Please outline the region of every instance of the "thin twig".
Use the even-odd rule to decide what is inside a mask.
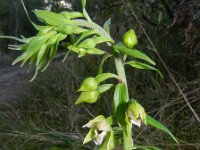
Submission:
[[[200,121],[200,120],[197,114],[190,104],[188,100],[181,89],[174,77],[170,71],[162,58],[158,52],[158,49],[157,51],[156,47],[150,38],[146,31],[143,27],[139,19],[132,8],[129,2],[127,1],[129,0],[123,0],[124,5],[128,7],[127,8],[131,11],[132,16],[134,17],[144,33],[148,40],[152,48],[150,49],[152,50],[156,53],[159,59],[169,75],[171,79],[174,83],[177,88],[183,97],[183,98],[187,104],[188,106],[191,110],[198,121],[199,123]]]

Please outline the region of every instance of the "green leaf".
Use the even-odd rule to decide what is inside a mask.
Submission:
[[[86,31],[88,30],[77,26],[65,25],[63,26],[59,26],[55,28],[55,30],[61,33],[66,34],[81,34],[81,33]]]
[[[40,25],[34,24],[35,29],[39,31],[47,30],[52,29],[50,30],[54,29],[54,27],[49,25],[42,26]]]
[[[114,43],[114,41],[111,37],[110,34],[107,33],[102,27],[97,24],[93,22],[89,22],[85,20],[81,19],[75,19],[77,20],[73,20],[73,25],[75,25],[88,28],[96,31],[99,35],[108,39],[109,39],[109,42]]]
[[[39,51],[37,56],[36,67],[39,68],[41,61],[44,56],[45,52],[47,48],[47,45],[45,44],[44,43]]]
[[[21,56],[17,57],[13,63],[13,65],[21,61],[23,61],[22,65],[36,53],[38,53],[38,52],[41,48],[43,44],[45,44],[48,39],[56,34],[56,32],[54,31],[51,32],[45,35],[39,36],[35,36],[37,37],[33,38],[29,44],[27,49]]]
[[[113,78],[114,78],[119,80],[119,76],[116,75],[111,73],[102,73],[104,74],[100,74],[96,76],[96,80],[99,84],[100,83],[108,79]]]
[[[113,104],[115,115],[116,116],[118,121],[121,126],[122,126],[123,130],[126,130],[125,113],[127,109],[127,104],[129,100],[128,95],[128,93],[126,87],[124,83],[119,83],[116,87],[114,93],[114,104]]]
[[[86,52],[88,54],[101,55],[105,54],[105,52],[99,49],[95,48],[89,48],[91,49],[87,49]]]
[[[129,120],[127,114],[126,116],[126,112],[128,104],[129,99],[128,96],[128,92],[124,83],[120,83],[116,86],[114,94],[114,104],[113,104],[115,115],[118,121],[118,122],[122,128],[123,132],[123,141],[124,149],[127,150],[132,150],[133,146],[132,135],[132,125]]]
[[[82,13],[78,12],[70,12],[64,11],[60,13],[61,15],[65,17],[65,18],[69,20],[72,19],[76,18],[80,18],[84,17]]]
[[[175,137],[168,128],[166,128],[163,124],[151,117],[152,116],[147,115],[146,118],[147,124],[148,124],[156,128],[165,132],[170,135],[173,140],[177,143],[178,143],[177,139]]]
[[[38,31],[38,35],[43,35],[48,33],[54,29],[52,26],[41,26],[38,28],[38,27],[37,25],[38,30],[40,28],[39,33]]]
[[[57,26],[66,25],[72,22],[68,20],[63,16],[63,15],[51,12],[44,10],[38,10],[34,11],[34,12],[38,18],[42,20],[44,22],[50,25]]]
[[[85,40],[78,45],[78,47],[88,49],[95,48],[96,45],[104,42],[108,42],[110,40],[104,37],[92,37],[94,38],[89,38]]]
[[[96,44],[100,44],[105,42],[109,42],[109,39],[104,37],[95,37],[93,38]]]
[[[98,33],[94,30],[89,30],[84,32],[80,35],[80,36],[76,41],[74,45],[75,46],[82,40],[88,36],[93,35],[91,34],[95,34]]]
[[[33,38],[34,37],[28,38],[19,38],[11,36],[0,36],[0,39],[5,39],[3,38],[8,39],[16,40],[23,43],[29,43]]]
[[[103,57],[99,66],[98,74],[102,74],[103,70],[103,66],[105,62],[108,58],[112,57],[114,55],[108,54],[107,54],[104,56]]]
[[[155,65],[155,62],[152,60],[145,54],[137,50],[130,49],[125,46],[121,44],[117,44],[119,45],[115,45],[114,48],[116,50],[125,54],[127,54],[127,55],[132,57],[135,58],[141,59],[153,65]]]
[[[104,23],[103,27],[105,30],[106,31],[110,34],[110,28],[111,22],[111,18],[110,18]]]
[[[94,48],[95,48],[96,44],[94,39],[93,38],[89,38],[83,41],[83,42],[78,45],[78,47],[87,49]]]
[[[151,70],[156,71],[163,79],[163,77],[160,71],[157,69],[147,64],[136,61],[132,61],[124,63],[138,69]]]
[[[98,89],[97,89],[100,94],[101,94],[111,89],[114,85],[112,84],[105,84],[100,86],[99,85]]]
[[[12,50],[17,50],[22,51],[20,50],[25,51],[27,49],[28,45],[29,44],[23,44],[21,45],[9,45],[8,48]]]

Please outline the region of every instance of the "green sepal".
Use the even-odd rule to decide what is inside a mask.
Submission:
[[[98,83],[95,78],[91,77],[87,78],[86,78],[81,85],[78,91],[96,91],[98,87]]]
[[[84,137],[83,145],[93,140],[94,130],[94,128],[91,128],[85,138]]]
[[[94,103],[98,100],[99,96],[99,92],[97,91],[90,91],[88,92],[82,92],[75,104],[86,103],[90,103],[90,104]]]

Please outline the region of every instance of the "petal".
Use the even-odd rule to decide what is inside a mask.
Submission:
[[[96,145],[101,145],[103,141],[105,136],[107,133],[108,132],[104,131],[100,134],[95,135],[94,142]]]
[[[97,125],[98,130],[103,131],[110,131],[110,126],[106,120],[99,122]]]
[[[141,126],[141,120],[140,119],[136,119],[132,117],[133,118],[130,118],[131,123],[139,127]]]

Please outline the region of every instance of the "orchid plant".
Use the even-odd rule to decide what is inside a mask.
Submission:
[[[82,127],[90,129],[84,140],[83,144],[93,141],[97,145],[99,150],[111,150],[116,148],[122,144],[124,150],[130,150],[139,148],[142,149],[159,149],[155,147],[144,146],[133,143],[132,127],[136,126],[140,127],[142,123],[145,125],[150,125],[169,134],[175,142],[178,142],[171,132],[162,124],[148,115],[142,105],[136,100],[129,97],[127,81],[125,70],[125,66],[130,66],[135,69],[139,69],[155,71],[162,77],[162,75],[159,70],[155,68],[155,62],[143,52],[134,48],[138,44],[137,37],[133,29],[131,29],[125,33],[122,39],[122,42],[116,43],[110,34],[110,18],[102,27],[92,21],[85,8],[86,4],[86,0],[82,0],[82,12],[69,12],[65,11],[58,13],[51,12],[44,10],[35,10],[34,13],[43,24],[44,25],[37,25],[29,19],[38,32],[35,36],[27,38],[23,37],[19,38],[8,36],[0,37],[3,38],[9,38],[17,40],[23,44],[17,45],[10,45],[9,48],[13,50],[17,50],[22,51],[22,54],[14,60],[13,65],[20,62],[22,67],[28,60],[31,67],[35,65],[35,74],[31,81],[34,80],[39,71],[44,71],[55,57],[58,49],[59,43],[67,38],[70,39],[64,46],[66,50],[66,58],[69,52],[73,52],[79,57],[83,57],[89,55],[103,55],[97,76],[95,77],[89,77],[85,79],[78,90],[81,94],[75,103],[77,105],[84,103],[92,104],[99,100],[100,95],[101,95],[114,87],[113,101],[111,104],[113,108],[113,112],[111,116],[106,116],[100,115],[94,118]],[[107,72],[103,72],[103,63],[109,59],[114,59],[116,69],[116,73]],[[106,44],[110,51],[106,51],[99,48],[97,44]],[[112,78],[117,82],[113,83],[107,83],[107,80]]]

